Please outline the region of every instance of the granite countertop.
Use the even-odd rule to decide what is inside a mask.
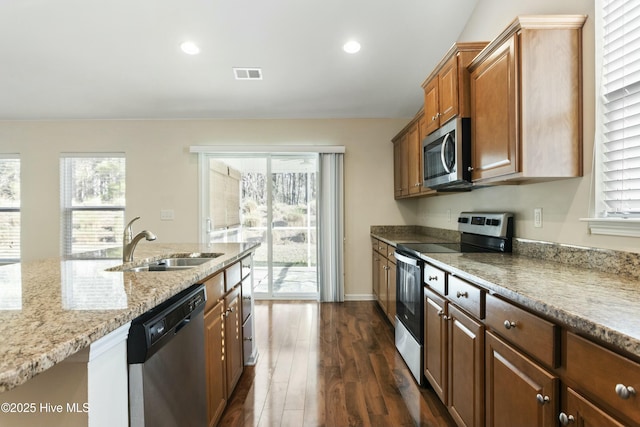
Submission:
[[[576,332],[607,344],[612,347],[640,359],[640,281],[633,277],[609,273],[517,254],[481,253],[462,253],[434,254],[423,254],[423,258],[430,263],[485,288],[490,292],[504,297]],[[393,233],[372,233],[372,235],[393,244],[409,242],[404,237],[395,241]]]
[[[178,256],[223,254],[205,263],[190,269],[162,272],[127,272],[106,270],[122,265],[121,250],[96,252],[91,254],[92,259],[77,259],[65,260],[57,258],[0,266],[0,322],[2,329],[0,344],[0,392],[11,389],[60,362],[181,291],[234,262],[255,249],[260,244],[246,243],[226,243],[206,245],[190,244],[161,244],[154,242],[139,245],[135,254],[135,262],[126,264],[133,266],[170,256]]]

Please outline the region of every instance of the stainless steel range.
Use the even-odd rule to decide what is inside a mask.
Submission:
[[[421,254],[438,253],[486,252],[511,252],[514,222],[512,213],[462,212],[458,219],[458,229],[461,233],[460,242],[409,243],[397,245],[395,256],[397,262],[396,291],[397,301],[395,338],[396,346],[419,385],[424,385],[423,369],[424,319],[423,278],[424,262]]]

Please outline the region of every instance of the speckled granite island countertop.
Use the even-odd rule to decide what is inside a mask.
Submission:
[[[11,389],[69,357],[172,296],[236,261],[255,249],[259,244],[231,243],[205,245],[191,244],[160,244],[154,242],[138,246],[132,266],[170,256],[178,256],[223,254],[205,263],[190,269],[161,272],[127,272],[106,270],[122,265],[120,249],[94,253],[91,259],[63,260],[58,258],[0,266],[0,273],[0,392]]]
[[[490,292],[502,296],[543,316],[561,325],[627,353],[640,361],[640,280],[634,276],[614,273],[617,269],[611,268],[609,272],[518,254],[521,246],[537,243],[514,240],[514,254],[485,253],[423,254],[423,258],[431,264],[485,288]],[[430,241],[428,236],[412,237],[378,230],[371,235],[394,245],[414,241]],[[625,261],[630,269],[639,269],[637,254],[627,254]],[[578,264],[584,256],[584,265],[593,264],[586,249],[575,255]],[[601,256],[603,251],[593,250],[594,256]],[[563,251],[560,244],[553,250]],[[576,247],[567,247],[566,251],[573,251]]]

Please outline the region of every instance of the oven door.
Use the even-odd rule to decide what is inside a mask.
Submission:
[[[422,345],[423,341],[422,325],[423,313],[422,305],[423,301],[422,294],[422,261],[418,259],[396,252],[395,257],[397,260],[396,286],[397,310],[396,314],[398,319],[412,335],[418,344]]]

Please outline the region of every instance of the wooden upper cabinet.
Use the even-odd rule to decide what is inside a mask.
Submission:
[[[423,189],[422,140],[425,135],[425,121],[422,109],[414,118],[392,141],[394,145],[394,195],[396,199],[410,197],[422,196],[435,193],[435,191],[430,189]]]
[[[548,16],[520,16],[469,64],[471,112],[472,178],[473,182],[490,182],[510,180],[547,180],[582,176],[582,27],[587,17],[581,15],[552,15]]]
[[[468,94],[469,84],[469,75],[466,67],[471,61],[487,44],[485,41],[475,43],[455,43],[439,64],[423,83],[424,93],[424,115],[426,123],[425,127],[426,131],[425,136],[431,133],[455,116],[469,117],[469,98]]]

